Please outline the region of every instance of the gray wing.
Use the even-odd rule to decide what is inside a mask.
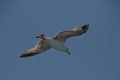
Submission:
[[[51,48],[46,40],[42,40],[38,42],[35,47],[29,50],[28,50],[21,55],[20,56],[21,58],[33,56],[41,53],[45,51],[50,48]]]
[[[78,36],[82,34],[86,33],[89,27],[89,24],[85,24],[85,25],[75,28],[71,30],[62,31],[60,32],[54,37],[52,38],[60,41],[65,41],[70,37],[74,36]]]

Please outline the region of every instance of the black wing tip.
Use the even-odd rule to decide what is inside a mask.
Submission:
[[[82,26],[88,28],[89,26],[89,24],[86,24]]]
[[[18,57],[23,58],[29,57],[27,54],[23,54]]]
[[[89,24],[86,24],[82,26],[83,31],[86,32],[88,30],[89,26]]]
[[[18,57],[23,58],[24,58],[33,56],[39,54],[37,53],[27,53],[29,54],[24,53]]]

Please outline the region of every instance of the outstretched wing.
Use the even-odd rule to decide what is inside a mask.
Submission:
[[[20,56],[21,58],[33,56],[41,53],[50,48],[51,48],[46,40],[41,40],[41,41],[37,43],[35,47],[29,50],[28,50],[21,55]]]
[[[85,33],[85,31],[86,33],[89,27],[89,24],[85,24],[85,25],[78,27],[75,28],[71,30],[62,31],[60,32],[54,37],[52,38],[60,41],[65,41],[70,37],[74,36],[78,36]]]

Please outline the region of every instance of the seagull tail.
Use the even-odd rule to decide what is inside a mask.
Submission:
[[[70,55],[72,54],[68,51],[67,50],[68,55]]]

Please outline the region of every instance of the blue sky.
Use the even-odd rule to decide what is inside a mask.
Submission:
[[[0,49],[1,53],[0,54],[0,80],[120,80],[120,57],[119,59],[120,53],[120,17],[119,0],[0,0],[0,37],[1,35],[0,42]],[[28,58],[22,59],[18,56],[28,49],[32,48],[38,41],[35,36],[42,33],[46,35],[51,37],[55,35],[59,31],[64,30],[71,29],[78,26],[86,24],[87,22],[90,26],[87,33],[81,36],[71,38],[71,39],[67,40],[66,44],[70,50],[72,54],[70,56],[62,52],[56,51],[58,50],[51,49],[47,51],[42,54],[38,55]]]

